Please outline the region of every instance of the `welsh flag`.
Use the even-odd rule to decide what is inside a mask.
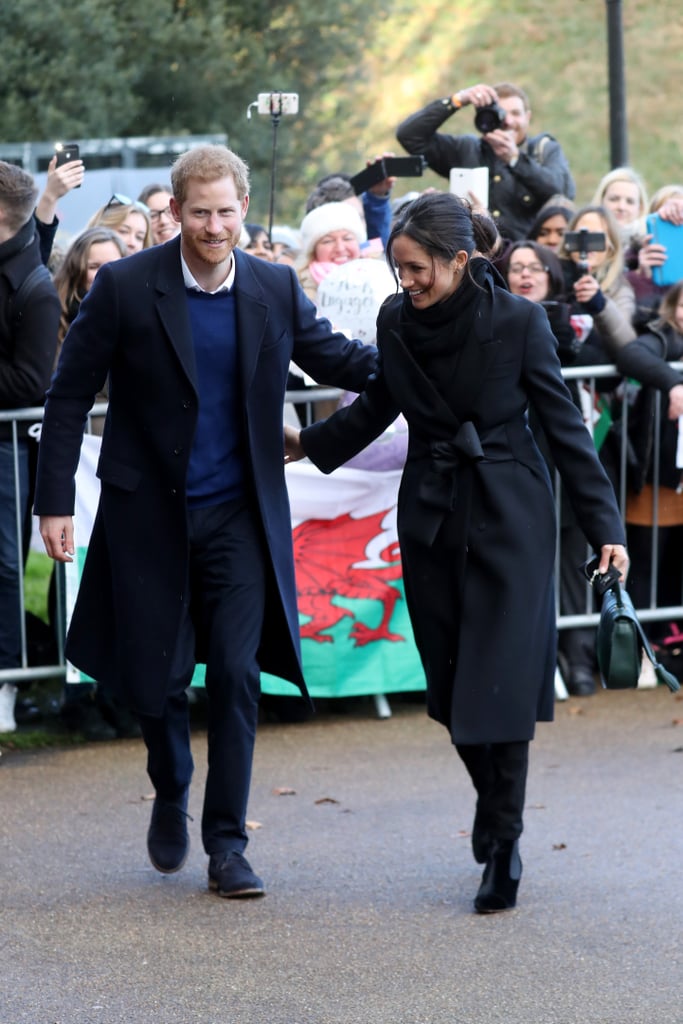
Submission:
[[[358,468],[341,468],[328,477],[306,462],[288,465],[286,475],[290,499],[304,674],[311,696],[323,698],[424,690],[425,682],[406,608],[396,528],[396,502],[401,470],[372,471]],[[99,483],[95,472],[99,453],[100,437],[85,436],[77,476],[77,500],[75,520],[76,559],[66,566],[67,622],[73,608],[99,496]],[[265,693],[293,696],[298,691],[291,683],[264,673],[261,686]],[[67,682],[79,682],[88,679],[73,666],[67,666]],[[197,666],[193,685],[203,685],[204,665]]]

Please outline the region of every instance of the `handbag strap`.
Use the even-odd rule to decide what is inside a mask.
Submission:
[[[633,617],[640,640],[646,655],[652,664],[658,681],[667,685],[671,692],[677,692],[680,688],[680,684],[677,678],[660,663],[659,663],[647,637],[637,616],[635,614]],[[614,591],[618,603],[621,604],[621,588],[619,582],[615,582],[612,587]]]

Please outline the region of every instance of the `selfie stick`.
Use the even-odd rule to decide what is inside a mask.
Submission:
[[[282,94],[271,94],[271,119],[273,131],[272,141],[271,175],[268,231],[268,238],[272,245],[272,232],[274,216],[275,185],[276,169],[277,132],[282,114]]]
[[[256,107],[259,113],[270,114],[273,130],[269,213],[268,232],[268,239],[272,244],[272,233],[274,214],[276,170],[277,132],[281,118],[283,114],[295,114],[298,110],[298,95],[279,92],[272,92],[268,94],[259,94],[258,100],[247,107],[247,119],[251,119],[252,113],[252,108]]]

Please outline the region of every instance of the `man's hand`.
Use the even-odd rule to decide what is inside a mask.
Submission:
[[[73,561],[74,551],[73,528],[73,520],[71,516],[48,516],[42,515],[40,519],[40,533],[48,555],[56,561],[65,562]]]
[[[305,453],[300,442],[300,430],[288,424],[284,424],[284,447],[285,453],[284,460],[286,464],[299,460],[305,457]]]
[[[492,148],[496,156],[508,164],[517,160],[519,156],[519,150],[515,140],[514,133],[506,129],[499,128],[491,132],[484,134],[483,138]]]
[[[459,91],[456,94],[462,106],[471,105],[478,107],[487,106],[498,101],[498,95],[494,88],[484,83],[481,83]]]

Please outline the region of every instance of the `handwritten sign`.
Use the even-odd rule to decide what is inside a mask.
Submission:
[[[329,319],[335,328],[366,343],[376,343],[376,320],[379,307],[388,296],[396,293],[396,283],[384,259],[355,259],[332,270],[319,285],[316,300],[319,314]]]

